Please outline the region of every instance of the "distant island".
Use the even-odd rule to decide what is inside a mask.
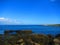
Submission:
[[[42,25],[45,26],[60,26],[60,24],[44,24],[46,25]]]
[[[50,25],[46,25],[49,26],[60,26],[60,24],[48,24]]]

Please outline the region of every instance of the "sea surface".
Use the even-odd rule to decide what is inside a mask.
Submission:
[[[7,30],[31,30],[35,33],[42,34],[52,34],[53,35],[60,34],[60,27],[56,26],[48,26],[36,25],[0,25],[0,34],[4,34],[4,31]]]

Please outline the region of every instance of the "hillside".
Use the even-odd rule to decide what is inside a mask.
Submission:
[[[47,26],[60,26],[60,24],[50,24]]]

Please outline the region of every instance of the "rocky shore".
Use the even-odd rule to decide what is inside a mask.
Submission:
[[[0,37],[0,45],[60,45],[60,34],[58,34],[55,36],[53,36],[49,34],[48,35],[42,34],[36,34],[34,33],[30,30],[18,30],[14,31],[10,30],[9,31],[7,30],[5,31],[3,37],[1,34]]]

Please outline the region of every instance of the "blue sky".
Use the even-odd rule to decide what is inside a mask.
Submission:
[[[60,24],[60,0],[0,0],[0,24],[9,24],[7,25],[14,24],[24,24],[22,25],[27,24]]]

